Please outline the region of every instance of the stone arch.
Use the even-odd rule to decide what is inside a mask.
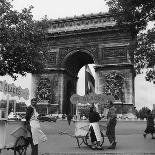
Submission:
[[[42,72],[37,74],[33,74],[33,81],[32,92],[31,96],[34,97],[36,96],[36,88],[39,83],[40,79],[44,78],[48,78],[50,80],[50,84],[55,84],[54,92],[55,98],[55,102],[58,106],[58,113],[64,113],[62,112],[68,113],[65,108],[67,108],[68,104],[69,96],[76,93],[76,85],[78,78],[77,76],[79,71],[84,65],[89,64],[95,64],[94,68],[96,73],[95,78],[95,92],[98,94],[102,94],[105,86],[106,75],[113,72],[118,72],[122,74],[124,78],[124,96],[125,94],[124,103],[128,106],[132,106],[135,104],[134,97],[134,74],[133,53],[134,49],[132,37],[127,28],[125,29],[117,25],[113,17],[109,14],[95,14],[97,15],[90,14],[92,15],[71,18],[54,20],[51,21],[47,39],[48,41],[48,45],[50,50],[46,52],[45,57],[45,70]]]
[[[61,64],[61,67],[66,69],[67,71],[71,73],[75,76],[77,76],[77,75],[79,71],[84,65],[96,63],[97,61],[91,51],[84,49],[75,49],[71,51],[64,57],[64,58]]]

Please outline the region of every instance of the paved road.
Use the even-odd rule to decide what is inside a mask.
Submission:
[[[105,138],[105,141],[103,145],[104,150],[98,150],[96,151],[92,150],[88,147],[82,144],[80,149],[77,144],[76,139],[68,135],[60,135],[59,132],[66,132],[70,134],[74,134],[74,123],[72,123],[69,127],[66,121],[57,121],[56,123],[52,122],[50,123],[46,123],[48,122],[41,123],[42,129],[46,134],[48,139],[47,142],[39,144],[39,155],[59,155],[63,154],[81,155],[79,154],[86,155],[92,155],[94,154],[98,155],[102,154],[106,155],[108,154],[117,155],[121,154],[122,155],[145,155],[155,155],[155,140],[151,139],[151,136],[148,136],[145,140],[142,135],[143,131],[144,131],[146,122],[132,122],[134,121],[128,122],[129,121],[118,122],[116,130],[117,138],[117,147],[115,150],[111,150],[107,149],[107,146],[109,146],[109,142],[107,138]],[[2,155],[13,155],[13,151],[3,151]],[[30,150],[28,150],[27,155],[30,155]]]

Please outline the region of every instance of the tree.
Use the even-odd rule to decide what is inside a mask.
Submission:
[[[129,27],[129,29],[133,37],[133,38],[137,36],[141,29],[142,30],[146,28],[148,21],[150,21],[155,20],[155,0],[117,0],[106,0],[106,2],[109,7],[109,11],[113,16],[116,20],[118,25],[123,26]]]
[[[139,113],[139,112],[135,107],[134,112],[135,116],[138,118],[140,118]]]
[[[151,81],[150,82],[155,80],[155,72],[154,68],[155,64],[155,27],[150,30],[149,30],[145,33],[140,33],[137,38],[137,47],[135,51],[134,50],[135,60],[135,67],[137,74],[142,73],[144,69],[147,69],[146,73],[146,77],[145,77],[147,81]]]
[[[136,44],[136,50],[134,51],[135,61],[135,69],[137,74],[142,73],[143,73],[144,68],[148,69],[146,73],[146,80],[151,81],[155,79],[155,73],[154,69],[155,61],[155,27],[148,31],[144,33],[145,28],[146,29],[148,22],[153,21],[155,21],[155,0],[106,0],[106,4],[107,3],[109,7],[109,11],[113,16],[116,20],[118,25],[121,27],[127,28],[130,32],[132,36],[132,39],[135,40]]]
[[[46,22],[46,18],[40,21],[34,21],[33,18],[31,11],[33,7],[31,5],[28,9],[24,8],[21,13],[13,9],[13,8],[9,0],[1,0],[0,3],[0,57],[0,69],[1,67],[0,74],[2,76],[7,74],[15,78],[16,78],[16,74],[19,74],[24,75],[29,72],[37,72],[42,70],[44,66],[43,58],[42,60],[41,58],[42,52],[42,48],[47,46],[44,46],[46,34],[46,29],[48,24]]]
[[[142,107],[139,111],[139,115],[140,119],[148,118],[147,117],[147,111],[150,109],[147,107]]]

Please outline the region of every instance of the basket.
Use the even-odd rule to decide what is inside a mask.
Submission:
[[[21,136],[22,136],[26,137],[27,133],[27,130],[22,127],[18,127],[18,128],[14,130],[11,134],[13,136],[17,138]]]

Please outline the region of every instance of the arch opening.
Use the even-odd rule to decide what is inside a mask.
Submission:
[[[74,114],[75,112],[75,108],[72,104],[70,100],[70,98],[73,94],[77,93],[78,78],[79,80],[78,74],[82,67],[83,67],[88,64],[94,64],[94,62],[93,58],[89,53],[81,51],[77,51],[73,53],[65,58],[65,60],[63,64],[63,66],[65,69],[69,74],[66,74],[65,77],[65,86],[64,95],[65,97],[63,105],[63,113],[67,113],[66,114],[70,113]],[[82,82],[81,85],[83,85]],[[84,90],[84,85],[83,88]]]
[[[88,64],[93,64],[94,62],[94,61],[91,55],[85,52],[77,51],[79,52],[76,52],[70,55],[65,59],[64,63],[64,67],[68,72],[77,77],[78,73],[82,67]]]

